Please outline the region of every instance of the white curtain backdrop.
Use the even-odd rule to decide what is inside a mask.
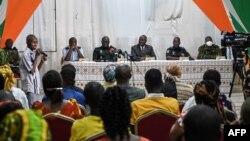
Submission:
[[[39,40],[39,45],[43,50],[47,52],[49,56],[43,71],[46,71],[50,69],[60,69],[60,61],[62,54],[62,49],[68,45],[68,39],[74,35],[78,40],[78,45],[84,48],[84,56],[90,59],[88,60],[92,60],[93,49],[101,44],[101,40],[102,36],[106,35],[110,37],[110,44],[116,47],[129,52],[132,45],[136,44],[140,35],[144,34],[148,36],[148,43],[153,46],[158,59],[165,60],[165,55],[166,49],[172,45],[172,41],[175,36],[179,36],[181,39],[181,45],[187,49],[193,57],[197,57],[197,48],[204,43],[204,38],[208,35],[213,37],[215,43],[220,44],[220,32],[210,21],[195,4],[192,0],[43,0],[41,4],[31,18],[15,42],[15,46],[22,52],[26,47],[25,39],[28,34],[35,34]]]

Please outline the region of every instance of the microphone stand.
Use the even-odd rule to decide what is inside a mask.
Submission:
[[[127,60],[131,61],[130,62],[130,64],[132,76],[132,86],[135,87],[135,82],[133,70],[133,57],[131,54],[129,55],[126,50],[124,53],[125,55],[124,59],[126,56]],[[128,59],[128,58],[129,58],[130,59]]]
[[[132,76],[132,86],[135,87],[135,82],[133,70],[133,63],[131,57],[130,60],[130,64]]]

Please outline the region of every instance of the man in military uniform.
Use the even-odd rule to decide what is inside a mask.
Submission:
[[[208,35],[205,39],[205,44],[201,45],[198,49],[198,54],[197,59],[216,59],[217,56],[221,56],[221,51],[219,46],[214,44],[213,43],[212,38],[209,36]]]
[[[13,40],[11,39],[7,39],[5,43],[5,47],[4,50],[7,56],[7,60],[13,73],[15,74],[15,77],[20,77],[19,65],[20,57],[18,53],[18,51],[16,47],[13,47]]]
[[[191,58],[189,53],[188,53],[184,47],[180,47],[179,44],[180,46],[180,39],[179,37],[175,37],[173,40],[173,46],[168,48],[166,52],[166,60],[179,60],[181,56],[182,57],[189,57],[190,61],[191,60],[193,59]]]
[[[83,51],[83,49],[79,46],[77,46],[77,39],[75,37],[71,37],[69,40],[69,46],[65,47],[63,50],[63,61],[79,61],[80,58],[84,58]]]
[[[115,54],[116,48],[111,46],[109,46],[110,41],[108,36],[104,36],[103,38],[102,36],[102,42],[101,40],[102,46],[98,47],[95,48],[93,54],[93,61],[101,61],[112,62],[117,61],[117,56]]]
[[[13,85],[15,82],[14,75],[8,63],[8,55],[5,50],[5,49],[0,48],[0,74],[5,78],[7,75],[8,77],[8,79],[6,79],[4,85],[4,89],[9,90],[10,90]]]

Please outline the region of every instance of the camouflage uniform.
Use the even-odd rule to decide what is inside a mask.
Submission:
[[[8,64],[8,57],[5,51],[3,50],[5,49],[0,48],[0,66],[2,66],[6,64]]]
[[[20,58],[18,52],[18,51],[15,47],[11,49],[6,49],[6,48],[4,49],[7,55],[9,66],[10,64],[11,69],[16,76],[17,74],[19,78],[20,74],[19,67],[19,62]]]
[[[200,46],[198,50],[198,54],[197,59],[216,59],[217,56],[221,56],[221,52],[220,47],[214,44],[212,46],[208,46],[204,44],[205,45]]]

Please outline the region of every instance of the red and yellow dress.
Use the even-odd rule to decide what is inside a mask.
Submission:
[[[78,104],[75,99],[69,99],[65,105],[62,109],[56,112],[57,113],[70,117],[74,119],[78,119],[83,118],[83,116],[79,107]],[[50,109],[46,108],[44,103],[37,101],[38,102],[34,102],[32,108],[39,111],[42,115],[45,115],[49,113],[53,113],[52,112]]]

